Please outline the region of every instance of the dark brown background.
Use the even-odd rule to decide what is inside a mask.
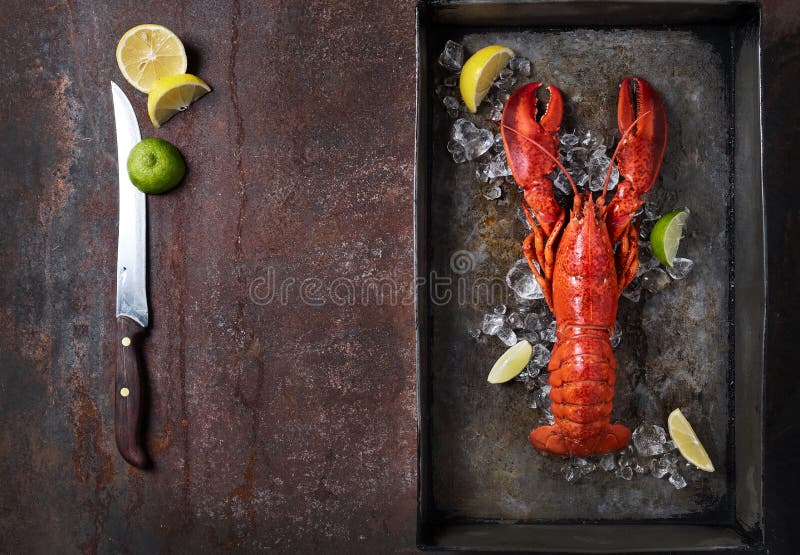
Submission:
[[[412,188],[414,140],[414,1],[120,2],[0,2],[0,222],[0,264],[0,553],[203,553],[207,552],[364,553],[414,552],[416,500],[416,424],[413,308],[409,305],[305,305],[294,287],[287,304],[254,304],[248,294],[255,280],[275,267],[277,280],[318,277],[327,286],[336,278],[392,277],[404,284],[412,279]],[[138,113],[143,135],[166,138],[181,147],[191,172],[174,193],[149,199],[151,333],[146,348],[151,394],[148,446],[156,467],[146,473],[125,466],[114,447],[111,404],[116,244],[116,160],[109,80],[124,84],[113,58],[117,40],[128,27],[152,20],[177,31],[189,49],[190,69],[208,81],[215,91],[160,130],[153,130],[144,113],[145,97],[123,84]],[[793,517],[774,501],[778,492],[797,491],[798,417],[786,390],[796,395],[797,358],[789,340],[800,324],[796,279],[800,262],[800,195],[797,188],[798,88],[800,81],[800,14],[793,0],[770,0],[766,5],[763,47],[770,298],[767,395],[772,400],[767,413],[767,534],[775,553],[790,550]]]

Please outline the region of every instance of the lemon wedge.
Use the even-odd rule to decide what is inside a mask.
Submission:
[[[519,375],[530,361],[532,354],[532,346],[527,340],[523,340],[508,349],[501,355],[492,368],[487,379],[488,382],[493,384],[504,383]]]
[[[185,73],[187,66],[187,59],[184,46],[178,37],[171,31],[165,27],[155,24],[143,24],[129,29],[122,37],[117,45],[116,54],[117,64],[125,79],[134,87],[141,92],[148,93],[155,82],[159,79],[168,75]]]
[[[686,460],[700,469],[709,472],[714,472],[714,467],[707,452],[699,440],[691,425],[682,413],[680,409],[676,408],[668,417],[668,427],[670,436],[677,446],[681,454]]]
[[[461,94],[466,106],[472,113],[476,112],[478,107],[487,94],[492,84],[499,74],[507,65],[509,61],[514,55],[513,50],[504,46],[494,45],[483,48],[472,55],[462,67],[459,85]]]
[[[193,75],[184,73],[166,76],[158,80],[151,89],[148,96],[148,113],[152,123],[157,128],[179,112],[184,111],[195,101],[210,91],[211,87],[201,79]]]

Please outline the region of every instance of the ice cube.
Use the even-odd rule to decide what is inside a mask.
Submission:
[[[657,425],[644,423],[637,427],[632,434],[632,442],[635,447],[638,454],[645,457],[659,455],[665,452],[666,434],[664,429]]]
[[[488,200],[495,200],[499,199],[502,195],[502,189],[496,185],[492,185],[483,194],[484,198]]]
[[[534,390],[529,393],[528,400],[529,407],[534,409],[539,408],[549,408],[550,404],[549,394],[551,387],[549,384]],[[542,377],[540,374],[537,379]]]
[[[516,312],[513,312],[507,316],[507,323],[511,328],[516,329],[522,329],[525,327],[524,320],[520,313]]]
[[[579,472],[581,476],[588,475],[596,470],[596,465],[592,462],[586,459],[578,457],[573,458],[573,464]]]
[[[647,473],[648,471],[646,467],[642,463],[642,461],[636,461],[633,466],[633,468],[636,474],[638,474],[642,475]]]
[[[620,174],[618,168],[614,167],[611,172],[608,183],[607,190],[611,191],[615,189],[619,182]],[[603,178],[605,180],[605,173]]]
[[[493,178],[511,175],[511,171],[508,165],[505,152],[500,152],[490,161],[488,169],[488,177]]]
[[[494,314],[486,314],[483,319],[482,328],[483,333],[490,335],[496,335],[498,331],[504,324],[504,320],[503,316],[498,315]]]
[[[533,366],[541,368],[546,366],[550,359],[551,354],[548,348],[541,344],[538,343],[533,346],[531,360],[529,364]]]
[[[525,316],[525,328],[529,330],[536,331],[540,331],[546,328],[550,321],[549,317],[545,315],[541,315],[536,313],[531,312]]]
[[[640,277],[643,289],[655,293],[659,291],[669,284],[669,278],[665,272],[659,268],[651,270]]]
[[[498,133],[494,135],[494,143],[493,147],[495,151],[500,152],[504,152],[504,145],[502,137],[502,134]]]
[[[599,464],[602,469],[607,472],[613,470],[616,466],[615,457],[614,453],[606,453],[600,457]]]
[[[469,135],[464,142],[465,153],[467,160],[473,160],[490,149],[493,144],[493,134],[488,130],[475,128],[475,132]]]
[[[506,279],[507,285],[520,297],[524,299],[539,299],[544,297],[541,289],[525,259],[519,259],[511,268],[507,274]]]
[[[489,163],[477,163],[475,175],[477,180],[483,182],[487,182],[490,180],[489,171]]]
[[[442,99],[442,103],[447,110],[458,110],[459,106],[459,102],[455,97],[451,96],[446,96]]]
[[[660,262],[653,254],[648,242],[640,242],[639,251],[639,264],[637,270],[637,276],[640,276],[659,266]]]
[[[567,176],[563,172],[559,172],[554,181],[553,182],[555,187],[562,192],[566,194],[572,194],[572,187]]]
[[[633,468],[630,466],[622,466],[617,469],[615,474],[619,477],[626,480],[630,480],[633,478],[634,472]]]
[[[676,453],[672,452],[668,452],[663,455],[662,458],[667,464],[670,472],[677,470],[680,458]]]
[[[498,108],[494,107],[496,108],[492,108],[487,117],[487,119],[493,122],[497,122],[501,120],[502,116],[502,109]]]
[[[462,163],[466,161],[465,153],[464,149],[463,144],[458,141],[454,140],[450,140],[447,144],[447,150],[452,154],[454,162],[458,163]]]
[[[584,173],[581,176],[574,180],[579,191],[585,191],[589,185],[591,179],[589,175]]]
[[[676,489],[682,489],[686,487],[687,483],[683,476],[676,471],[675,471],[670,474],[669,481],[672,486]]]
[[[456,120],[453,125],[451,132],[451,139],[462,144],[465,151],[466,160],[473,160],[477,158],[488,151],[494,143],[494,135],[489,129],[478,128],[471,122],[462,118]]]
[[[581,476],[578,470],[575,466],[568,462],[561,466],[561,471],[562,475],[566,481],[571,483],[576,481]]]
[[[621,327],[617,321],[615,324],[614,330],[610,338],[610,342],[613,348],[617,348],[621,341],[622,335],[622,331]]]
[[[501,304],[494,307],[493,310],[494,313],[500,315],[505,315],[507,311],[507,306],[503,304]]]
[[[557,339],[557,325],[555,321],[552,321],[541,333],[542,340],[551,343],[555,343]]]
[[[464,56],[463,46],[462,45],[451,40],[448,40],[445,45],[444,49],[440,55],[438,61],[440,65],[449,71],[455,72],[459,72],[463,64]]]
[[[619,457],[618,463],[620,467],[628,466],[632,466],[635,462],[636,458],[633,447],[629,444],[625,449],[620,452]]]
[[[458,78],[455,76],[447,76],[443,81],[443,85],[447,87],[451,87],[454,88],[458,86]]]
[[[513,346],[518,342],[517,337],[514,331],[508,327],[502,325],[496,332],[497,337],[507,346]]]
[[[578,144],[579,138],[575,134],[571,133],[566,133],[561,135],[559,139],[560,143],[568,147],[573,147]]]
[[[643,207],[642,218],[645,221],[657,221],[660,217],[657,206],[654,202],[650,201],[646,201]]]
[[[670,466],[670,462],[663,457],[653,458],[650,462],[650,471],[653,476],[660,479],[664,477],[668,473]]]
[[[694,266],[694,262],[688,259],[675,257],[673,261],[673,266],[667,268],[667,272],[673,279],[678,280],[684,279],[690,272]]]
[[[483,331],[479,328],[473,328],[469,330],[469,335],[474,339],[475,339],[479,338],[482,332]]]
[[[529,363],[527,367],[526,368],[526,372],[529,378],[531,379],[535,378],[540,375],[541,369],[541,367],[537,365]]]
[[[524,58],[521,56],[514,56],[508,63],[509,69],[518,75],[522,77],[528,77],[531,73],[531,62],[528,58]]]

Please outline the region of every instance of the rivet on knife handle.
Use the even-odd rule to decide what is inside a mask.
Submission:
[[[115,436],[118,449],[125,460],[135,467],[144,468],[148,462],[141,440],[143,385],[143,373],[141,347],[145,332],[144,328],[129,318],[117,317],[117,349],[115,383]]]

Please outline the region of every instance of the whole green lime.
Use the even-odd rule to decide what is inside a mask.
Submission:
[[[129,155],[127,162],[127,169],[132,183],[143,192],[149,194],[162,194],[176,187],[183,178],[186,172],[186,165],[180,152],[174,145],[162,139],[154,138],[147,138],[135,145]]]

